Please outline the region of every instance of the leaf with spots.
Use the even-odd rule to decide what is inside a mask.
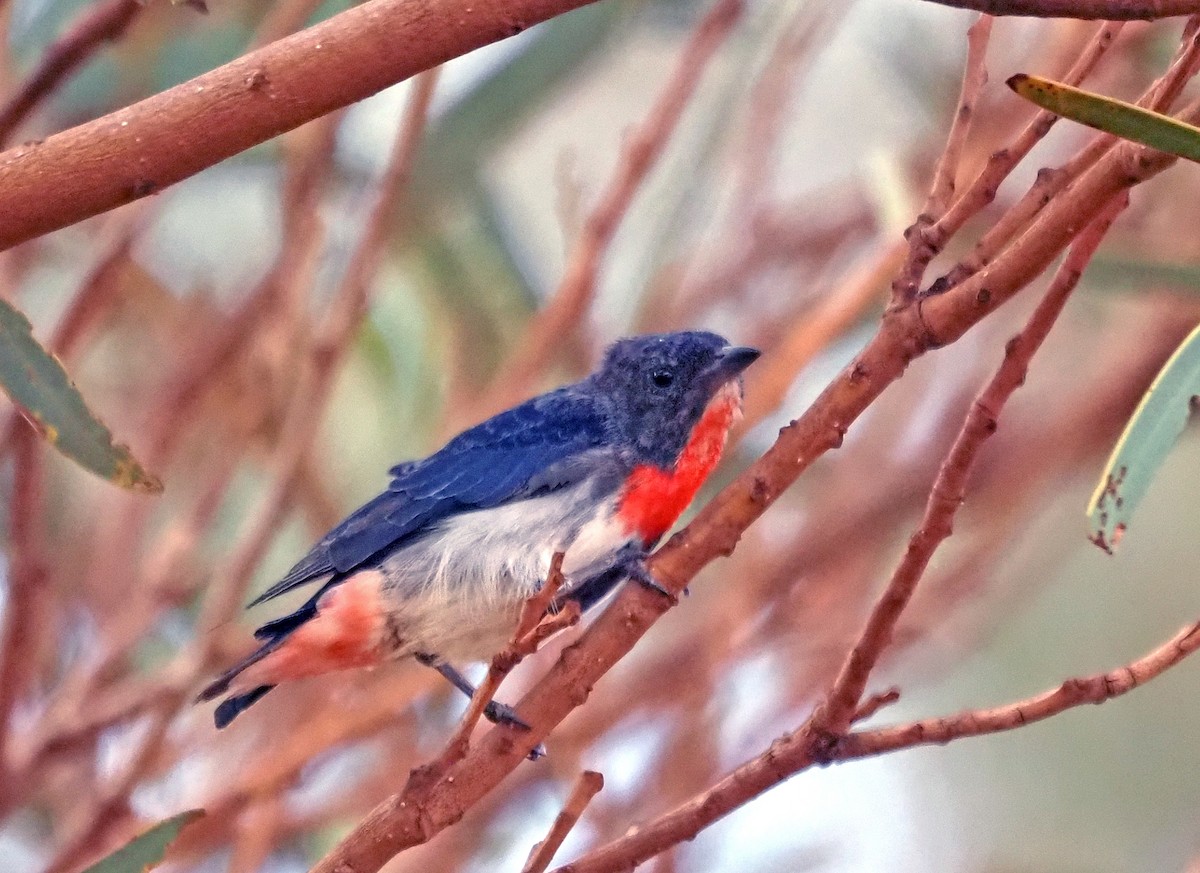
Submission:
[[[204,816],[204,810],[189,810],[158,823],[97,863],[87,868],[83,873],[144,873],[160,863],[167,849],[185,826]]]
[[[1196,327],[1171,356],[1139,403],[1107,463],[1106,468],[1088,507],[1089,537],[1093,543],[1111,554],[1129,525],[1131,516],[1148,489],[1155,475],[1186,426],[1200,398],[1200,328]]]
[[[93,415],[58,359],[39,344],[33,336],[30,323],[24,315],[6,302],[0,300],[0,386],[21,409],[29,420],[56,449],[85,468],[129,489],[152,493],[162,491],[161,482],[137,463],[125,446],[114,444],[111,432]]]
[[[1017,74],[1006,82],[1015,92],[1048,111],[1118,137],[1194,161],[1200,162],[1200,129],[1171,117],[1121,101],[1036,76]]]

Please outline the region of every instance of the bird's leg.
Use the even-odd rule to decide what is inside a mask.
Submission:
[[[422,653],[415,656],[419,662],[436,670],[469,699],[473,698],[477,688],[450,664],[434,656]],[[518,717],[512,707],[492,699],[484,709],[484,717],[493,723],[510,725],[528,731],[531,727]]]

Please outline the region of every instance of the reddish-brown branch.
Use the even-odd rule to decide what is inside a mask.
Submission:
[[[1200,12],[1200,0],[927,0],[946,6],[973,10],[993,16],[1014,16],[1118,21],[1133,20],[1146,20],[1189,15]]]
[[[1045,110],[1039,110],[1012,143],[990,155],[988,161],[965,192],[957,198],[946,212],[928,232],[933,246],[940,250],[965,222],[993,201],[1000,185],[1027,154],[1049,131],[1059,116]],[[1061,79],[1068,84],[1080,85],[1114,41],[1124,26],[1122,22],[1104,22],[1076,62]]]
[[[916,357],[959,337],[1040,274],[1113,197],[1172,165],[1174,158],[1129,144],[1117,147],[1046,209],[1025,236],[996,262],[949,292],[886,312],[878,333],[800,418],[784,429],[771,449],[699,512],[694,521],[651,557],[650,566],[656,580],[677,593],[717,557],[731,553],[741,535],[816,458],[839,445],[846,430]],[[425,841],[454,822],[521,762],[525,753],[495,729],[487,733],[458,764],[440,776],[419,768],[401,792],[382,803],[314,869],[315,873],[373,873],[399,851]],[[526,741],[537,742],[586,699],[592,687],[670,607],[667,599],[636,586],[626,586],[575,645],[565,648],[556,664],[519,704],[522,715],[533,727]]]
[[[647,855],[634,849],[637,843],[651,839],[663,841],[670,826],[676,828],[666,845],[673,845],[695,832],[685,823],[694,818],[708,818],[712,810],[726,806],[730,797],[748,799],[810,766],[868,757],[922,745],[947,743],[954,740],[1010,730],[1051,717],[1078,705],[1103,703],[1155,678],[1200,648],[1200,621],[1181,630],[1177,635],[1135,662],[1106,673],[1066,680],[1057,688],[1035,697],[991,709],[972,710],[948,717],[924,720],[887,728],[857,732],[830,739],[818,756],[796,743],[802,731],[779,738],[768,751],[746,763],[705,792],[632,835],[612,843],[556,870],[556,873],[601,873],[629,869]]]
[[[468,749],[470,737],[488,705],[494,697],[504,679],[524,658],[533,653],[548,635],[577,620],[580,615],[577,602],[570,601],[567,607],[575,607],[558,613],[543,621],[564,581],[561,567],[564,553],[558,552],[553,555],[546,580],[542,587],[526,600],[511,639],[504,649],[493,657],[486,675],[476,688],[467,710],[447,745],[437,766],[442,771],[462,758]]]
[[[163,189],[241,151],[481,46],[509,37],[539,22],[595,0],[370,0],[287,38],[281,39],[194,79],[101,118],[50,137],[40,144],[16,147],[0,154],[0,250]]]
[[[14,471],[9,513],[10,549],[5,600],[0,627],[0,786],[0,806],[6,806],[4,794],[14,789],[12,776],[10,715],[31,674],[34,626],[32,605],[38,588],[45,583],[46,570],[44,548],[40,526],[44,505],[41,442],[34,428],[26,422],[18,422],[12,442]]]
[[[15,93],[0,109],[0,145],[7,143],[13,132],[39,103],[65,80],[68,75],[87,60],[103,42],[117,39],[125,32],[144,5],[140,0],[105,0],[86,6],[69,25],[67,31],[46,49],[36,68],[18,87]]]
[[[899,689],[893,687],[883,692],[876,693],[868,696],[858,705],[851,717],[851,723],[854,724],[871,718],[884,708],[898,702],[901,696]]]
[[[910,248],[908,258],[892,285],[892,306],[902,305],[915,299],[923,276],[929,263],[940,251],[940,245],[929,232],[950,207],[963,148],[970,131],[976,104],[983,87],[987,83],[986,54],[994,19],[984,14],[968,29],[968,47],[959,99],[945,146],[935,168],[933,182],[924,206],[913,225],[904,232]]]
[[[860,703],[869,676],[890,641],[895,627],[936,549],[951,534],[953,520],[964,499],[967,481],[980,448],[996,430],[997,419],[1008,399],[1023,382],[1031,359],[1046,338],[1087,263],[1128,198],[1122,197],[1082,232],[1023,331],[1007,344],[1004,359],[990,382],[974,401],[958,436],[937,475],[922,520],[888,586],[877,601],[864,629],[825,699],[800,729],[776,741],[767,752],[744,765],[710,789],[628,836],[614,842],[561,869],[563,873],[591,873],[627,869],[694,835],[742,804],[811,764],[827,762],[857,717],[870,714],[879,706]]]
[[[862,634],[849,655],[822,708],[811,720],[817,730],[841,735],[849,727],[871,673],[889,643],[897,623],[935,551],[952,533],[955,516],[964,499],[968,479],[981,446],[996,430],[998,417],[1015,390],[1024,383],[1030,360],[1042,344],[1090,260],[1120,210],[1128,203],[1127,192],[1081,233],[1022,332],[1007,344],[1003,362],[986,388],[978,395],[956,440],[937,475],[922,520],[890,582],[873,609]]]
[[[548,867],[558,849],[596,794],[603,788],[604,780],[599,772],[585,770],[580,775],[567,801],[555,820],[546,838],[534,847],[522,873],[543,873]]]
[[[563,278],[549,303],[534,317],[506,367],[496,376],[486,405],[489,412],[507,407],[527,394],[530,387],[572,336],[572,329],[582,320],[594,295],[599,269],[604,255],[642,182],[657,162],[699,84],[702,74],[742,14],[745,0],[716,0],[681,52],[672,75],[648,116],[628,137],[616,171],[594,209],[589,213],[568,259]]]
[[[1200,648],[1200,621],[1182,629],[1172,638],[1137,660],[1112,671],[1064,681],[1059,687],[1030,698],[994,708],[970,710],[948,717],[928,719],[890,727],[851,733],[839,742],[833,753],[833,760],[842,761],[871,756],[920,745],[943,744],[954,740],[1007,731],[1049,718],[1071,708],[1087,704],[1099,704],[1124,694],[1155,678]]]
[[[1120,140],[1111,134],[1099,134],[1061,167],[1041,169],[1035,182],[1016,204],[980,238],[969,255],[933,284],[930,291],[940,291],[956,285],[988,264],[1015,238],[1027,229],[1043,207],[1096,164]],[[1200,30],[1190,21],[1168,70],[1137,100],[1138,104],[1163,113],[1170,107],[1194,73],[1194,67],[1200,54]],[[956,216],[954,220],[961,223],[970,216],[965,214]],[[956,229],[952,224],[946,230]]]

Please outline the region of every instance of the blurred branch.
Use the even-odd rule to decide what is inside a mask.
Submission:
[[[994,16],[1015,16],[1118,21],[1155,19],[1200,13],[1200,0],[926,0],[942,5],[971,10]]]
[[[522,873],[543,873],[548,867],[558,849],[596,794],[603,788],[604,780],[601,773],[585,770],[580,774],[564,807],[558,815],[545,839],[534,846]]]
[[[567,342],[577,337],[578,328],[593,297],[602,259],[642,182],[660,157],[694,93],[707,66],[739,20],[744,8],[744,0],[716,0],[683,48],[670,78],[649,114],[627,140],[616,170],[595,208],[588,215],[566,265],[562,282],[546,306],[533,317],[512,358],[494,380],[485,405],[488,413],[504,408],[523,397]]]
[[[954,516],[963,502],[967,481],[980,448],[996,430],[997,420],[1008,399],[1024,382],[1030,360],[1045,339],[1087,264],[1119,211],[1128,203],[1123,196],[1082,232],[1023,331],[1006,345],[1005,357],[993,378],[973,403],[960,432],[931,489],[924,516],[888,586],[877,601],[857,643],[853,647],[830,691],[800,729],[775,741],[767,752],[744,764],[713,787],[624,838],[587,854],[561,870],[565,873],[596,873],[633,867],[696,833],[790,776],[817,763],[827,763],[860,712],[871,714],[877,706],[860,702],[871,673],[891,639],[896,624],[907,605],[935,550],[952,532]]]
[[[208,73],[101,118],[49,137],[42,143],[0,153],[0,250],[152,193],[294,127],[356,101],[468,51],[515,34],[543,20],[584,5],[594,0],[462,0],[433,4],[414,4],[406,0],[369,0],[303,31],[246,54]]]
[[[7,808],[11,799],[5,796],[16,789],[11,758],[11,714],[33,670],[32,646],[34,639],[33,604],[38,588],[45,584],[46,568],[41,526],[44,507],[42,451],[38,435],[32,427],[17,427],[12,438],[13,481],[9,512],[10,552],[3,603],[0,607],[0,787],[0,808]]]
[[[851,273],[821,297],[813,309],[801,312],[778,345],[762,362],[747,374],[748,386],[743,420],[737,427],[736,439],[781,407],[798,373],[835,339],[851,327],[880,295],[888,280],[904,262],[907,246],[900,241],[873,252],[867,262],[857,266]]]
[[[46,49],[36,68],[18,87],[16,91],[0,109],[0,145],[7,143],[13,132],[28,116],[37,105],[65,81],[72,71],[84,63],[106,41],[116,40],[121,37],[145,4],[139,0],[103,0],[85,7],[68,26],[67,30]]]
[[[244,524],[241,538],[226,563],[208,587],[197,623],[202,633],[194,647],[179,658],[176,680],[153,705],[154,717],[147,734],[122,771],[122,775],[104,790],[100,801],[48,866],[55,873],[73,866],[107,842],[106,834],[120,817],[130,791],[142,777],[164,739],[172,716],[186,699],[186,692],[212,665],[218,652],[214,630],[234,616],[254,572],[289,505],[288,500],[302,461],[317,432],[341,362],[367,309],[370,286],[384,237],[383,229],[409,170],[424,128],[437,71],[431,71],[418,77],[394,145],[387,169],[378,185],[362,233],[323,324],[311,347],[308,363],[297,386],[275,457],[275,479],[253,515]]]

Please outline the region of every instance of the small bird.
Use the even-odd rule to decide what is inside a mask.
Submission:
[[[469,697],[475,689],[453,664],[488,659],[506,644],[517,623],[524,601],[544,584],[555,552],[563,552],[561,599],[574,599],[586,611],[627,578],[667,594],[647,570],[644,558],[681,515],[720,459],[730,428],[742,412],[742,371],[760,356],[757,349],[733,346],[714,333],[690,331],[625,338],[608,347],[600,367],[583,380],[537,396],[460,434],[431,456],[392,467],[390,486],[331,530],[280,580],[249,605],[254,606],[306,585],[316,589],[299,608],[256,629],[259,648],[204,688],[198,702],[229,694],[215,709],[215,724],[221,729],[281,682],[410,657],[434,667]],[[525,726],[510,707],[494,701],[484,713],[491,721]]]

